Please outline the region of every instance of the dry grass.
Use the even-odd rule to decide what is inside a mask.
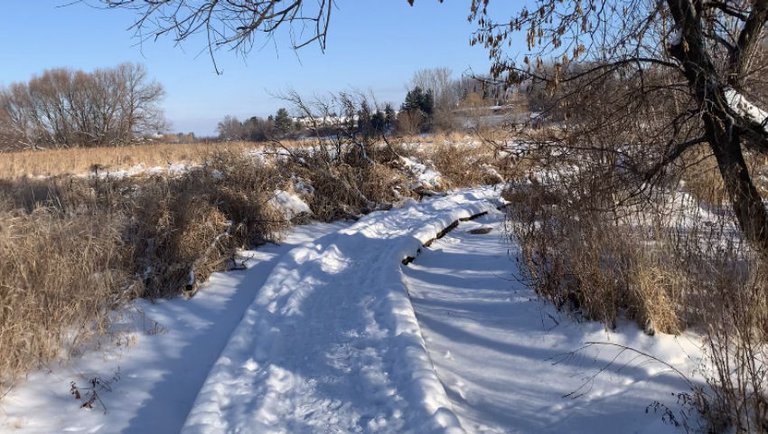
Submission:
[[[3,153],[0,162],[0,179],[13,179],[25,176],[32,177],[45,177],[72,174],[85,174],[93,172],[94,168],[113,171],[123,169],[127,169],[140,164],[146,167],[166,167],[170,164],[183,162],[200,163],[211,154],[222,149],[231,150],[240,150],[255,147],[255,144],[244,142],[233,142],[229,143],[171,144],[148,144],[117,147],[76,148]]]
[[[454,143],[464,143],[476,140],[476,136],[458,132],[437,132],[439,133],[428,134],[404,135],[391,140],[401,143],[419,144],[419,146],[428,148],[435,145],[442,145]]]
[[[684,163],[692,165],[683,174],[682,187],[699,201],[706,204],[716,206],[721,206],[726,199],[725,187],[714,156],[708,153],[699,150],[695,150],[684,156]]]
[[[178,178],[158,177],[151,178],[142,185],[140,196],[132,202],[130,214],[133,221],[128,237],[135,246],[134,272],[143,277],[146,297],[161,297],[194,292],[198,284],[205,281],[211,272],[223,269],[236,248],[253,246],[277,238],[287,223],[280,213],[268,204],[272,190],[282,183],[276,171],[259,162],[237,154],[216,154],[205,167],[195,169]]]
[[[102,171],[113,171],[129,169],[138,165],[148,168],[155,167],[167,168],[170,164],[185,163],[200,164],[219,153],[242,154],[245,150],[262,149],[268,145],[264,143],[239,142],[222,142],[183,144],[173,144],[153,143],[120,147],[75,148],[32,151],[10,152],[0,154],[0,179],[10,180],[25,177],[46,177],[66,175],[76,175],[93,173],[95,169]],[[285,146],[300,148],[308,145],[299,141],[286,141]]]
[[[678,269],[671,266],[669,261],[661,261],[665,256],[656,257],[640,254],[641,262],[635,266],[629,279],[630,285],[630,299],[633,304],[631,311],[635,313],[637,322],[642,325],[647,332],[659,331],[670,334],[680,334],[685,328],[683,308],[685,293],[691,286],[687,276]]]
[[[767,432],[768,428],[768,278],[765,259],[751,251],[739,237],[737,227],[717,191],[717,180],[714,176],[693,190],[691,180],[704,178],[702,173],[695,173],[684,186],[699,200],[689,208],[674,204],[667,192],[652,196],[643,207],[614,205],[593,188],[588,174],[582,171],[570,178],[556,178],[556,183],[517,183],[504,194],[511,202],[508,224],[510,234],[521,246],[522,277],[543,297],[580,316],[601,321],[612,328],[620,315],[634,320],[650,334],[657,332],[677,334],[693,326],[703,334],[707,358],[702,370],[708,384],[683,394],[683,404],[698,410],[703,422],[702,432]],[[697,210],[701,207],[715,211],[703,220]],[[686,213],[687,219],[682,224],[679,212]],[[607,191],[619,191],[615,186]]]
[[[374,157],[370,160],[362,158],[357,147],[346,148],[338,158],[329,158],[326,152],[295,152],[290,159],[280,162],[278,170],[284,173],[294,173],[309,183],[314,191],[307,199],[314,216],[323,221],[330,221],[342,218],[352,218],[375,210],[387,208],[400,199],[412,196],[406,174],[401,170],[390,152],[370,152]]]
[[[683,189],[691,194],[698,200],[708,206],[719,207],[726,203],[727,197],[723,181],[714,156],[709,152],[701,150],[694,150],[684,156],[682,164],[688,166],[683,175]],[[745,157],[754,182],[760,193],[764,195],[768,194],[768,158],[752,152],[746,152]]]
[[[432,162],[437,170],[447,182],[446,188],[456,188],[500,183],[504,181],[499,172],[504,170],[500,166],[504,161],[494,158],[492,150],[482,146],[462,146],[451,142],[449,143],[437,144],[422,154],[422,158]]]
[[[94,169],[111,171],[124,170],[140,165],[147,168],[156,167],[167,167],[171,164],[182,163],[200,164],[218,153],[241,153],[247,150],[269,147],[268,143],[261,143],[236,141],[184,144],[154,143],[116,147],[74,148],[0,153],[0,179],[11,180],[23,177],[48,177],[66,175],[76,175],[92,173]],[[398,138],[399,142],[414,143],[429,147],[434,144],[461,143],[469,139],[465,134],[449,133],[426,136],[409,136]],[[291,148],[298,149],[313,145],[315,141],[311,138],[305,141],[284,141],[281,145]]]
[[[108,322],[109,311],[120,303],[134,296],[163,297],[193,293],[212,271],[225,269],[236,248],[276,239],[288,222],[268,204],[271,193],[281,182],[275,171],[238,154],[218,154],[205,166],[175,178],[159,177],[113,180],[58,178],[34,181],[24,180],[0,185],[0,274],[0,354],[0,386],[7,386],[20,374],[73,350],[89,337],[103,333]]]
[[[578,190],[559,183],[551,186],[535,183],[514,185],[503,194],[510,201],[508,225],[509,234],[520,244],[525,279],[539,294],[553,302],[557,307],[575,311],[587,318],[603,322],[609,328],[614,328],[620,314],[634,319],[649,333],[662,332],[675,334],[681,332],[687,321],[684,307],[685,297],[690,288],[690,282],[677,266],[674,248],[677,244],[665,229],[670,223],[662,213],[643,218],[633,214],[619,214],[604,209],[604,203],[586,186],[579,195]]]
[[[131,248],[120,237],[125,224],[124,218],[107,213],[65,216],[55,211],[40,208],[29,214],[8,211],[0,215],[3,223],[0,227],[0,346],[0,386],[8,386],[15,377],[61,354],[63,348],[75,350],[90,337],[103,332],[109,310],[123,300],[132,289],[132,278],[126,267]]]

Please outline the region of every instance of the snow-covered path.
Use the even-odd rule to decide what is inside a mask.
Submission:
[[[701,357],[696,336],[688,334],[677,337],[667,335],[647,336],[634,324],[624,323],[615,332],[607,332],[596,322],[577,323],[539,298],[515,279],[517,248],[503,239],[503,214],[492,213],[475,221],[460,224],[458,228],[426,249],[404,272],[418,320],[437,373],[448,394],[453,409],[467,432],[488,433],[646,433],[679,432],[674,426],[662,423],[662,413],[647,407],[657,401],[665,405],[680,419],[676,393],[691,391],[688,384],[664,365],[615,346],[601,345],[574,352],[586,342],[602,342],[623,345],[658,357],[691,376]],[[468,231],[479,228],[492,229],[489,234],[473,234]]]
[[[202,389],[185,425],[186,432],[424,432],[461,431],[446,395],[434,372],[402,280],[401,261],[455,220],[496,208],[491,201],[498,193],[478,190],[414,204],[395,210],[368,215],[347,229],[289,252],[276,267],[222,353]]]

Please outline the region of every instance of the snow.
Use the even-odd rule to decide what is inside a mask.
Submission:
[[[665,366],[603,344],[576,351],[587,341],[598,341],[626,345],[659,357],[689,375],[700,357],[695,335],[646,337],[635,325],[621,324],[617,333],[607,333],[600,324],[578,323],[556,311],[514,280],[516,247],[503,240],[499,192],[490,187],[462,191],[369,214],[353,224],[316,224],[294,228],[282,245],[269,245],[242,254],[250,258],[247,270],[214,274],[192,300],[136,301],[120,312],[113,334],[75,360],[35,372],[0,402],[0,432],[186,432],[193,433],[246,432],[263,433],[362,432],[392,433],[605,432],[670,432],[659,414],[645,414],[646,407],[656,400],[676,409],[674,393],[688,391],[688,385]],[[104,405],[80,411],[81,402],[69,395],[71,380],[83,388],[95,376],[113,380],[110,391],[98,389]],[[426,249],[422,245],[455,221],[485,212],[487,216],[461,225]],[[402,265],[401,260],[422,251],[409,266]],[[471,234],[469,229],[492,228],[489,234]],[[575,390],[579,398],[562,398]]]
[[[282,190],[276,190],[273,196],[269,201],[270,204],[282,212],[285,217],[289,221],[296,216],[302,214],[312,214],[311,210],[308,204],[300,197],[296,194]]]
[[[429,167],[425,164],[408,157],[401,157],[401,160],[406,168],[411,172],[418,181],[421,186],[432,189],[433,188],[438,188],[442,182],[441,174],[435,170]]]
[[[280,246],[266,245],[256,251],[241,252],[248,259],[248,270],[213,274],[196,296],[188,301],[183,299],[161,300],[154,303],[138,299],[120,313],[111,341],[105,339],[100,348],[87,352],[80,358],[33,373],[25,381],[0,401],[0,432],[29,433],[84,432],[162,433],[179,431],[210,368],[225,345],[229,336],[280,257],[297,246],[343,228],[343,224],[315,224],[295,228]],[[93,377],[110,378],[119,372],[120,379],[112,384],[112,392],[100,392],[106,411],[99,404],[91,411],[78,409],[81,404],[70,395],[70,380],[82,387]]]
[[[687,375],[692,375],[701,357],[697,335],[687,334],[677,337],[667,335],[647,336],[633,324],[623,323],[616,332],[609,332],[597,323],[578,323],[543,301],[516,280],[515,268],[518,251],[503,240],[502,216],[497,213],[464,224],[426,249],[405,271],[406,281],[430,356],[464,430],[479,433],[560,433],[628,432],[647,433],[678,432],[676,428],[662,422],[660,413],[645,410],[656,400],[677,411],[677,393],[690,391],[689,385],[665,365],[614,346],[598,345],[574,352],[585,342],[602,342],[627,346],[652,355],[673,365]],[[485,236],[468,232],[478,228],[492,228]]]
[[[681,30],[675,26],[668,36],[668,39],[671,46],[676,46],[681,44],[683,35]]]
[[[109,178],[114,179],[121,179],[144,175],[150,176],[155,175],[159,175],[180,176],[194,168],[201,167],[197,164],[180,162],[170,163],[166,167],[158,166],[148,167],[140,163],[124,169],[101,168],[87,173],[82,173],[75,176],[81,177],[97,177],[103,179]]]
[[[426,352],[418,324],[401,278],[401,261],[455,220],[495,208],[490,199],[499,194],[487,189],[453,195],[390,211],[370,214],[355,224],[322,241],[294,249],[277,265],[212,369],[185,424],[185,431],[195,433],[234,432],[245,427],[252,432],[462,432],[444,390],[436,376]]]
[[[751,122],[762,125],[764,131],[768,134],[768,113],[753,104],[733,88],[727,87],[724,91],[727,103],[733,111]]]
[[[294,189],[297,193],[306,195],[310,195],[314,194],[314,189],[310,182],[296,175],[292,175],[291,178],[292,184]]]

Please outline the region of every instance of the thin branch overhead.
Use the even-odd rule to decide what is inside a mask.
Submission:
[[[111,9],[121,8],[137,11],[137,17],[131,28],[141,41],[152,40],[168,37],[178,44],[199,34],[207,40],[206,48],[218,73],[214,55],[215,51],[222,48],[238,51],[244,54],[252,49],[260,34],[266,39],[273,38],[278,29],[287,28],[292,48],[297,49],[316,43],[325,51],[327,32],[335,0],[318,0],[314,1],[298,0],[208,0],[204,1],[182,0],[97,0],[100,6]]]

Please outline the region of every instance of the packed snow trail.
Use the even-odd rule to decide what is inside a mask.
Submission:
[[[540,300],[533,291],[519,283],[517,256],[520,249],[503,238],[503,214],[492,212],[478,220],[462,223],[452,232],[426,249],[405,270],[405,279],[427,347],[439,378],[464,429],[471,433],[646,433],[680,432],[672,424],[663,424],[664,406],[654,411],[653,402],[665,405],[682,422],[676,393],[690,392],[690,386],[664,365],[631,351],[608,345],[579,349],[586,341],[605,342],[623,345],[657,356],[693,378],[702,356],[697,336],[687,333],[677,337],[666,335],[646,336],[635,324],[623,322],[615,332],[606,332],[600,323],[575,321],[566,314],[559,313],[548,303]],[[689,422],[696,424],[694,414]]]
[[[402,279],[401,260],[414,253],[427,241],[456,220],[494,209],[498,193],[490,189],[478,189],[409,205],[395,210],[373,213],[335,234],[293,249],[276,266],[230,339],[204,384],[182,431],[191,433],[260,432],[302,433],[307,432],[395,432],[399,433],[462,432],[446,394],[434,371]]]

